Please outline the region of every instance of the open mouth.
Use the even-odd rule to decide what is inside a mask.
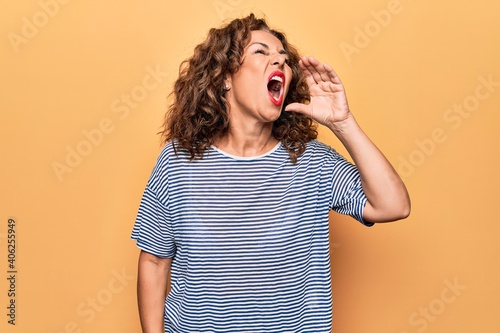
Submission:
[[[282,104],[283,100],[283,89],[285,81],[285,77],[283,73],[279,71],[274,71],[269,77],[267,87],[269,95],[271,100],[275,105],[279,106]]]

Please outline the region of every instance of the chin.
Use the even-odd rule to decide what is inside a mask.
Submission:
[[[266,120],[266,122],[274,122],[279,119],[279,118],[281,114],[281,107],[279,110],[275,110],[267,112],[263,118],[267,119]]]

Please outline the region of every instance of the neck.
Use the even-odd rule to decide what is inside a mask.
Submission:
[[[244,127],[239,126],[237,127],[230,126],[228,134],[218,140],[215,144],[216,147],[232,155],[244,157],[258,156],[263,155],[273,149],[279,141],[272,136],[272,123],[269,123],[260,128],[250,127],[252,126]]]

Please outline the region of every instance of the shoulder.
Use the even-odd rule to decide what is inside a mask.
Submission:
[[[309,158],[332,159],[336,159],[341,158],[340,154],[333,148],[326,144],[322,142],[315,140],[311,140],[306,145],[306,149],[304,153],[305,156],[309,156]]]
[[[176,143],[172,141],[168,141],[162,149],[157,159],[157,165],[162,166],[167,166],[173,163],[180,161],[189,161],[189,153],[184,149],[175,144]]]
[[[149,179],[148,184],[151,188],[155,188],[166,182],[168,171],[173,160],[175,160],[176,156],[174,148],[172,142],[168,142],[161,150],[157,158],[156,162]]]
[[[172,140],[165,144],[165,145],[162,149],[158,157],[158,161],[161,162],[167,163],[171,158],[175,156],[175,152],[174,148],[173,143]]]
[[[161,150],[157,158],[154,170],[153,172],[159,172],[162,170],[166,170],[172,159],[175,158],[175,151],[172,142],[168,142]]]
[[[306,143],[307,150],[314,150],[314,151],[327,153],[332,150],[334,149],[332,148],[326,144],[317,140],[312,140]]]

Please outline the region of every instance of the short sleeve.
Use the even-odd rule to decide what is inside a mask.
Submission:
[[[348,161],[337,152],[333,151],[335,163],[332,172],[332,196],[331,209],[339,213],[351,216],[362,223],[367,226],[371,226],[374,224],[363,219],[363,211],[367,201],[367,198],[362,188],[360,175],[357,167]]]
[[[171,225],[171,215],[168,208],[168,182],[166,173],[165,150],[158,160],[143,194],[139,207],[135,223],[133,227],[131,238],[136,241],[137,246],[142,250],[162,258],[171,257],[175,256],[176,247]]]
[[[169,217],[165,208],[159,201],[155,193],[148,187],[146,187],[139,208],[137,216],[133,229],[131,238],[137,241],[137,245],[140,249],[159,257],[173,257],[175,253],[175,245],[169,222]]]

